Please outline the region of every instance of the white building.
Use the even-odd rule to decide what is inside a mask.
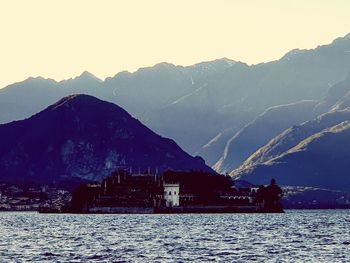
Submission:
[[[172,207],[179,206],[179,191],[180,187],[178,183],[165,183],[164,186],[164,198],[167,207]]]

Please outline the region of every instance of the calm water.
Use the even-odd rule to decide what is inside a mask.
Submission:
[[[285,214],[267,215],[258,214],[182,215],[76,215],[24,213],[0,213],[0,262],[7,262],[130,262],[172,262],[191,261],[204,262],[209,261],[232,262],[261,261],[284,262],[292,261],[329,262],[350,262],[350,211],[293,211]]]

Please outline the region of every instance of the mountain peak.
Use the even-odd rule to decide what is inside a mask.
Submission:
[[[91,73],[87,71],[85,71],[83,72],[78,76],[74,79],[87,80],[93,80],[101,82],[103,81]]]
[[[348,43],[350,39],[350,33],[346,34],[345,36],[341,37],[339,37],[333,40],[332,44],[343,44],[348,45]]]
[[[232,66],[233,65],[237,63],[237,61],[230,59],[226,57],[224,57],[219,59],[218,60],[218,61],[222,61],[227,63]]]
[[[88,108],[97,110],[101,110],[101,106],[111,106],[115,108],[120,108],[118,109],[123,110],[118,106],[116,105],[99,99],[93,96],[84,94],[73,94],[65,97],[61,99],[57,102],[49,107],[49,109],[54,110],[64,107],[67,108],[79,108],[83,109]]]
[[[61,99],[50,107],[55,108],[56,108],[70,102],[73,102],[80,98],[88,97],[92,97],[91,96],[82,94],[74,94],[67,96]]]
[[[236,61],[229,59],[225,57],[222,58],[208,61],[206,61],[197,63],[193,65],[189,66],[190,67],[196,67],[212,65],[223,64],[223,63],[229,65],[227,66],[232,66],[237,63]]]
[[[166,62],[160,62],[162,63],[158,63],[154,65],[154,68],[172,68],[176,67],[174,64]]]
[[[308,50],[304,50],[297,48],[292,50],[291,50],[285,54],[282,58],[282,60],[288,60],[292,58],[293,57],[299,56],[300,55],[306,52]]]
[[[144,67],[140,68],[135,72],[138,73],[143,73],[141,74],[152,72],[159,72],[165,71],[165,72],[174,70],[177,66],[173,64],[165,62],[160,62],[162,63],[158,63],[153,66],[149,67]]]

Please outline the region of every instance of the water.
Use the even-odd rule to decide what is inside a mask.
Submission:
[[[277,262],[301,261],[320,262],[350,262],[350,211],[290,211],[285,214],[221,214],[167,215],[76,215],[54,214],[20,213],[0,213],[0,262],[25,262],[29,261],[40,262],[182,262],[186,261],[203,262],[211,261],[226,262],[266,261]]]

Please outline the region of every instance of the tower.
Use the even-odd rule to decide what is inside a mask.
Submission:
[[[164,183],[164,199],[167,207],[175,207],[180,205],[179,202],[179,192],[180,186],[179,188],[179,183]]]

